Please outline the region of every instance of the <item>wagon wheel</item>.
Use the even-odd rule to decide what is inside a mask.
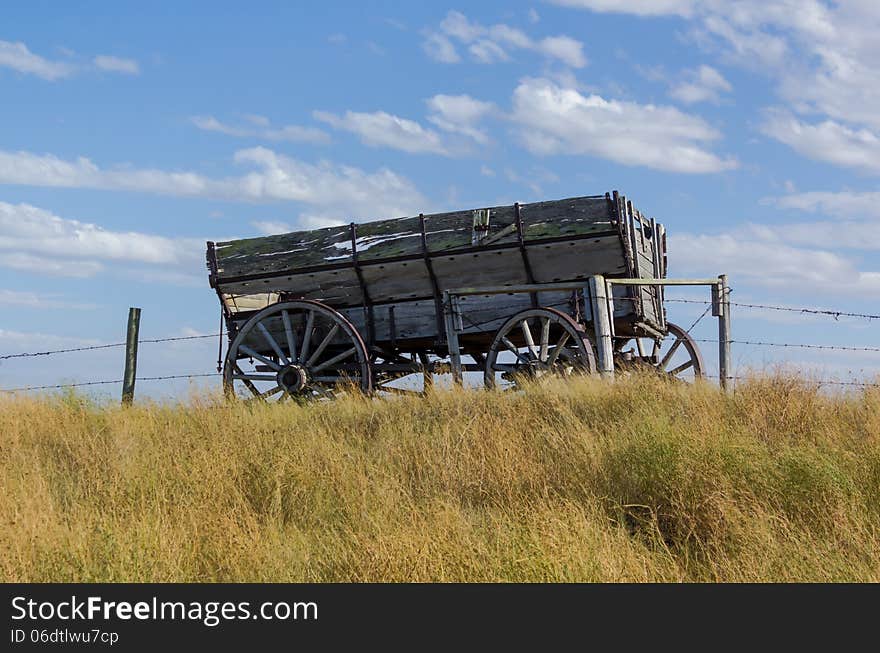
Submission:
[[[321,303],[306,299],[274,304],[258,312],[245,323],[230,345],[224,368],[224,387],[229,395],[243,394],[249,399],[283,401],[288,398],[331,398],[341,389],[354,387],[368,393],[371,388],[371,371],[366,346],[354,326],[340,313]]]
[[[623,371],[630,369],[652,369],[662,374],[677,380],[692,381],[703,377],[704,366],[701,354],[694,340],[687,331],[672,323],[667,323],[667,337],[658,340],[646,338],[633,338],[636,349],[616,352],[616,365]]]
[[[566,314],[551,308],[535,308],[522,311],[509,319],[498,331],[486,357],[484,383],[487,388],[500,388],[507,389],[519,386],[522,380],[548,378],[578,374],[591,374],[596,372],[596,363],[592,345],[585,330]]]

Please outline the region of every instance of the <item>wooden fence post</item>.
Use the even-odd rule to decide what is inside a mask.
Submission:
[[[604,276],[599,275],[589,277],[589,284],[592,306],[592,313],[597,351],[597,362],[600,374],[605,377],[614,377],[613,347],[607,288]]]
[[[718,289],[719,309],[719,367],[720,387],[727,392],[729,388],[729,381],[731,377],[731,368],[730,364],[731,352],[731,323],[729,289],[727,275],[719,275]]]
[[[125,363],[122,394],[122,405],[130,405],[134,397],[136,374],[138,342],[139,327],[141,308],[130,307],[128,316],[125,355]]]

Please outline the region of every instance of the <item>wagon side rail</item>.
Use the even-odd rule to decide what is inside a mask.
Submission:
[[[614,296],[612,291],[613,285],[662,287],[669,286],[709,286],[711,294],[712,315],[718,318],[719,346],[719,376],[721,388],[727,391],[731,377],[731,322],[728,279],[723,273],[716,278],[684,279],[612,278],[595,275],[584,281],[547,284],[527,284],[503,286],[466,287],[445,290],[443,294],[443,304],[447,345],[453,377],[455,383],[462,383],[463,373],[459,336],[463,330],[463,324],[460,298],[471,295],[517,294],[526,293],[532,295],[538,292],[571,291],[582,291],[590,298],[599,371],[604,376],[613,378],[614,372],[613,344],[614,332]]]

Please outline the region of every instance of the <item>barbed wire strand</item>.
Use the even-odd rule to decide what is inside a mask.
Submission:
[[[34,357],[52,355],[56,354],[96,350],[119,347],[124,347],[127,343],[121,342],[107,344],[86,346],[63,349],[0,355],[0,360],[19,358]],[[146,344],[200,339],[217,337],[217,333],[212,334],[146,339],[138,340],[138,344]]]
[[[123,383],[122,379],[110,380],[94,381],[60,384],[37,386],[31,386],[7,389],[0,389],[0,392],[10,393],[14,392],[35,390],[54,389],[89,386],[115,384]],[[189,378],[214,377],[220,376],[220,373],[200,373],[196,374],[186,374],[144,377],[137,377],[135,381],[152,381]]]

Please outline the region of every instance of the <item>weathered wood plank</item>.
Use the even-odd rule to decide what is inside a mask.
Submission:
[[[353,263],[349,226],[335,226],[321,229],[217,243],[215,247],[219,279],[325,265]],[[521,205],[525,241],[570,235],[576,236],[609,229],[611,225],[611,216],[604,197],[584,197]],[[357,224],[357,247],[361,261],[421,255],[419,217],[405,217]],[[445,252],[472,246],[472,210],[425,215],[428,248],[430,252]],[[502,231],[514,223],[514,206],[489,207],[490,222],[488,238]],[[493,244],[515,242],[516,234],[496,239]]]

